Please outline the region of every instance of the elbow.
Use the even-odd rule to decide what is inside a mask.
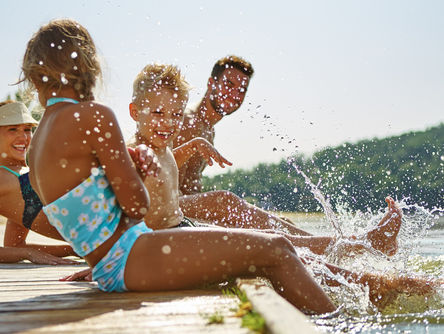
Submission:
[[[148,212],[150,204],[150,200],[148,195],[147,194],[146,198],[143,198],[132,201],[126,205],[122,205],[121,207],[124,213],[130,218],[138,220],[142,220]]]
[[[26,240],[22,238],[14,239],[9,239],[5,238],[4,241],[4,247],[17,247],[22,248],[26,247]]]

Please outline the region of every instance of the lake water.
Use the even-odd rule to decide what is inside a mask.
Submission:
[[[427,298],[423,296],[402,296],[391,306],[381,312],[374,309],[367,311],[355,301],[346,298],[340,302],[345,303],[346,311],[326,319],[312,317],[312,321],[324,332],[329,333],[444,333],[444,294],[442,289],[432,298]],[[444,217],[434,221],[432,225],[421,230],[420,226],[425,222],[405,216],[403,220],[403,225],[399,237],[399,253],[392,259],[386,261],[365,257],[354,259],[352,268],[363,268],[373,270],[382,270],[391,267],[404,274],[411,273],[435,279],[444,279]],[[309,214],[284,214],[295,222],[298,227],[316,235],[332,235],[334,232],[331,224],[326,221],[323,215]],[[342,290],[336,290],[336,294],[341,294]]]

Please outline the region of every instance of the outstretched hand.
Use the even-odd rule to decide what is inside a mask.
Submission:
[[[30,248],[26,250],[27,254],[26,259],[36,264],[48,264],[52,265],[65,264],[77,264],[79,263],[75,261],[70,259],[66,259],[58,257],[52,255],[35,249]]]
[[[141,144],[134,148],[128,147],[128,151],[131,157],[137,168],[142,174],[143,176],[147,175],[151,176],[158,176],[161,168],[157,158],[153,150],[145,145]]]
[[[215,149],[213,145],[203,138],[196,138],[192,140],[195,141],[194,146],[197,151],[207,163],[210,166],[214,165],[213,164],[213,160],[217,163],[218,163],[220,167],[225,168],[225,165],[232,166],[232,163],[226,159]]]
[[[59,279],[59,281],[92,281],[92,269],[90,268],[88,268],[70,275],[64,277]]]

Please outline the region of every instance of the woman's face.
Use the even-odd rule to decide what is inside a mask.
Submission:
[[[19,124],[21,125],[16,125],[0,126],[0,160],[5,161],[9,161],[13,160],[21,162],[24,162],[26,157],[26,153],[29,147],[32,136],[32,124]]]

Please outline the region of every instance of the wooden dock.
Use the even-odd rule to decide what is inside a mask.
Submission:
[[[247,329],[241,327],[241,319],[234,315],[239,303],[237,297],[224,295],[218,287],[213,288],[151,293],[104,293],[99,291],[95,283],[83,282],[60,282],[59,278],[85,268],[85,264],[62,266],[37,265],[26,262],[15,264],[0,264],[0,333],[221,333],[252,333]],[[305,316],[283,299],[269,287],[257,280],[240,281],[239,285],[247,294],[254,307],[266,320],[268,333],[294,333],[296,327],[298,333],[315,333],[314,327]],[[216,314],[223,317],[223,323],[211,324],[210,318]],[[42,242],[41,237],[32,236],[34,242]],[[3,227],[0,223],[0,238],[3,239]]]

